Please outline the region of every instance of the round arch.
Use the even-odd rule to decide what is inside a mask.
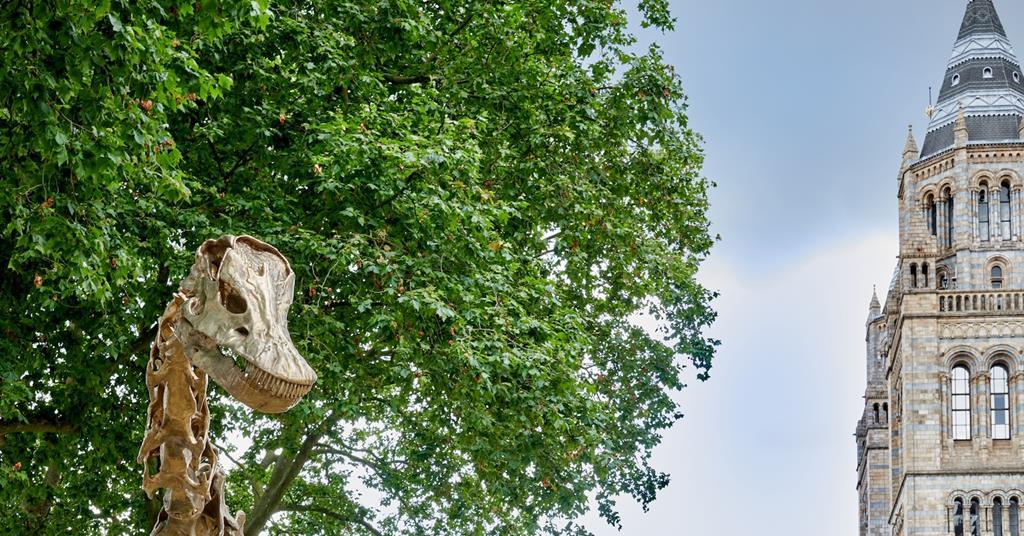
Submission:
[[[982,170],[975,173],[972,177],[969,183],[971,187],[976,189],[980,188],[983,181],[987,181],[990,188],[996,181],[995,179],[996,175],[990,171],[986,170]]]
[[[950,371],[959,364],[963,364],[967,366],[972,376],[978,373],[981,369],[982,359],[977,349],[964,345],[959,345],[946,351],[944,359],[946,373]]]
[[[989,370],[994,366],[1001,363],[1007,366],[1011,374],[1020,369],[1020,354],[1018,350],[1010,345],[1002,344],[998,344],[987,349],[984,354],[981,362],[984,364],[984,370]]]

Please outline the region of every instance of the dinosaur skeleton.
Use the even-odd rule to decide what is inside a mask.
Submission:
[[[144,465],[143,488],[151,498],[157,489],[164,489],[162,509],[151,536],[243,536],[244,514],[230,515],[223,496],[224,474],[209,436],[210,418],[206,395],[208,375],[232,396],[256,411],[279,414],[295,405],[311,388],[317,376],[293,346],[286,323],[294,289],[294,275],[286,258],[277,249],[250,236],[226,236],[205,242],[197,251],[195,264],[159,320],[157,338],[152,348],[145,376],[150,398],[146,433],[137,460]]]

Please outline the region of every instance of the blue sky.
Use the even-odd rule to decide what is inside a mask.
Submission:
[[[857,535],[856,452],[852,434],[861,412],[864,383],[864,322],[873,284],[886,288],[897,256],[896,180],[908,123],[922,142],[929,85],[938,90],[967,2],[963,0],[784,0],[677,0],[671,3],[679,22],[673,33],[640,32],[644,43],[658,42],[684,79],[693,126],[706,137],[706,175],[719,184],[712,196],[712,220],[722,239],[702,273],[704,283],[724,293],[716,305],[721,317],[711,333],[724,341],[709,383],[693,382],[679,398],[687,415],[668,435],[656,454],[658,468],[672,472],[673,482],[648,513],[624,504],[625,535],[806,536]],[[1024,3],[995,0],[1011,41],[1024,48]],[[599,536],[618,534],[595,520],[591,526]]]

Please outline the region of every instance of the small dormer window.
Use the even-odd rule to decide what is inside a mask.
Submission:
[[[1021,79],[1020,73],[1018,72],[1014,72],[1013,75],[1014,82],[1020,83]]]
[[[951,82],[953,86],[955,86],[959,85],[960,81],[960,76],[959,74],[955,74],[952,78]]]
[[[983,78],[985,79],[989,79],[993,78],[993,69],[990,67],[985,67],[983,71]]]

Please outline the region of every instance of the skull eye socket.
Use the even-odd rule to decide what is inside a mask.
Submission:
[[[234,314],[240,314],[246,312],[247,308],[247,303],[243,296],[233,287],[222,279],[219,283],[219,296],[221,303],[226,310]]]

